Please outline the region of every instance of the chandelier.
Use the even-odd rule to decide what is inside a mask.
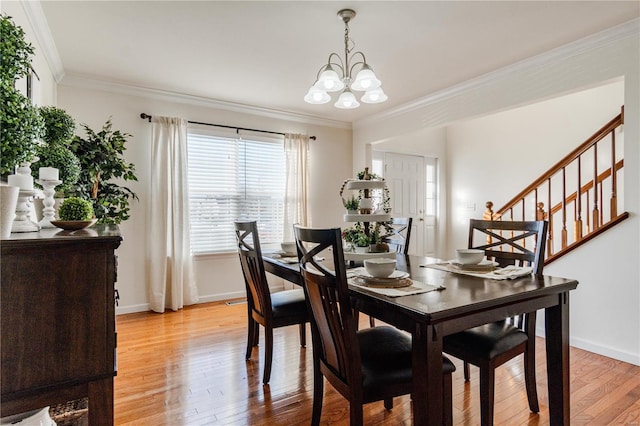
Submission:
[[[367,103],[380,103],[386,101],[388,98],[381,88],[381,82],[375,75],[371,67],[367,64],[365,56],[362,52],[358,51],[352,54],[355,45],[349,36],[349,22],[355,17],[356,13],[353,9],[342,9],[336,14],[344,23],[345,27],[344,42],[344,60],[335,52],[330,54],[326,65],[322,66],[317,74],[316,80],[303,99],[310,104],[323,104],[328,102],[332,99],[328,93],[342,91],[334,106],[343,109],[359,108],[360,104],[352,91],[358,91],[365,92],[360,101]],[[352,77],[356,69],[358,69],[355,79]],[[338,75],[336,68],[341,71],[342,77]]]

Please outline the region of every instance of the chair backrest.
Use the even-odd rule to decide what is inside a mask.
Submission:
[[[543,271],[548,222],[544,221],[494,221],[470,219],[468,248],[484,249],[487,259],[493,260],[501,266],[511,265],[524,266],[532,266],[534,274],[541,275]]]
[[[263,262],[256,221],[235,221],[235,231],[239,257],[245,281],[247,293],[247,302],[251,310],[266,319],[271,319],[272,311],[271,306],[271,298]]]
[[[412,225],[412,217],[406,218],[391,218],[390,224],[391,234],[384,237],[384,241],[389,245],[390,251],[395,251],[398,253],[407,254],[409,248]]]
[[[335,378],[344,386],[361,384],[362,378],[360,350],[356,334],[357,329],[352,311],[348,288],[340,228],[326,229],[316,229],[304,228],[294,225],[294,229],[299,258],[300,268],[303,277],[305,294],[312,316],[312,330],[314,357],[317,357],[324,371],[328,369],[333,377],[326,377],[336,387]],[[313,258],[322,251],[327,260],[320,263]]]

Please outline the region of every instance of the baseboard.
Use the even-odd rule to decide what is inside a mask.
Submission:
[[[116,307],[116,312],[115,310],[116,315],[120,315],[134,313],[150,311],[150,306],[147,302],[147,304],[132,305],[126,306],[120,306]]]
[[[239,292],[231,292],[200,296],[197,304],[215,302],[242,298],[246,298],[246,294],[244,290]],[[120,315],[134,313],[151,311],[150,304],[146,303],[147,304],[142,304],[116,307],[116,315]],[[279,291],[283,289],[282,286],[270,286],[270,291]]]
[[[570,346],[610,358],[635,365],[640,366],[640,354],[627,352],[607,346],[602,345],[589,340],[574,337],[570,337]],[[545,332],[543,328],[536,328],[536,335],[543,338],[545,337]]]

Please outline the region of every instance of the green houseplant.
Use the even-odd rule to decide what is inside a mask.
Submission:
[[[26,96],[16,89],[16,81],[20,78],[26,77],[31,71],[31,58],[34,52],[33,46],[26,41],[24,31],[12,21],[11,17],[4,15],[0,15],[0,67],[0,100],[2,107],[0,111],[0,162],[0,175],[5,176],[12,173],[16,165],[26,162],[31,162],[35,155],[36,141],[42,133],[43,122],[37,110]]]
[[[72,141],[75,128],[75,121],[65,110],[52,106],[39,107],[39,112],[44,122],[43,143],[37,146],[36,153],[38,159],[32,166],[32,173],[36,176],[40,167],[53,167],[59,170],[62,183],[55,189],[59,197],[65,197],[73,187],[80,177],[81,167],[79,159],[69,148]]]
[[[350,198],[345,201],[344,205],[345,207],[348,212],[357,212],[359,205],[359,198],[354,195]]]
[[[70,146],[71,151],[78,157],[81,167],[80,176],[74,188],[74,192],[78,196],[92,200],[94,212],[99,223],[118,224],[130,218],[130,200],[138,200],[137,196],[130,188],[117,184],[113,180],[137,181],[134,164],[124,160],[125,145],[130,134],[113,129],[110,117],[100,131],[96,132],[83,123],[82,126],[86,134],[85,139],[76,135]]]
[[[87,221],[93,219],[94,213],[92,203],[88,200],[77,197],[71,197],[64,200],[60,206],[58,214],[59,214],[61,220],[66,221]]]

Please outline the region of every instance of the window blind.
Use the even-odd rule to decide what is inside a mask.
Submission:
[[[234,220],[257,220],[261,245],[282,242],[285,182],[285,166],[284,143],[281,139],[268,141],[237,139],[188,132],[188,159],[189,205],[191,225],[191,242],[193,254],[228,252],[237,250],[234,229]]]

